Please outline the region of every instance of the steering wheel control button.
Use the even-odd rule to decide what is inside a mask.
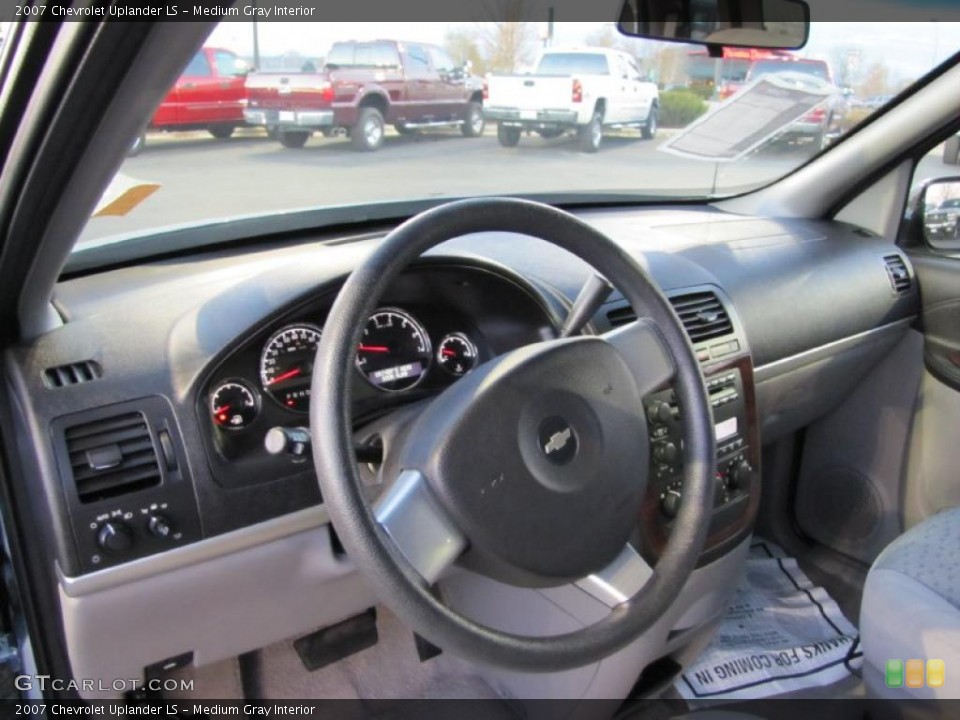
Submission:
[[[647,410],[648,418],[651,423],[668,423],[673,417],[673,411],[670,405],[663,401],[654,401],[648,406]]]
[[[538,438],[541,450],[548,460],[557,465],[567,465],[576,457],[578,449],[578,438],[573,428],[563,417],[553,416],[545,419],[541,424],[539,429]]]
[[[128,527],[125,523],[117,521],[105,522],[101,527],[97,535],[97,542],[100,548],[109,553],[114,554],[122,553],[130,549],[133,544],[133,536]]]

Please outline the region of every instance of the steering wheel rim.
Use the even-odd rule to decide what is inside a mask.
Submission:
[[[542,672],[561,671],[598,661],[620,650],[646,631],[667,611],[694,569],[706,537],[712,509],[714,438],[708,399],[700,367],[677,315],[655,282],[631,256],[597,230],[566,212],[534,202],[502,198],[462,200],[431,209],[397,227],[347,279],[328,316],[313,369],[310,419],[314,460],[325,505],[347,553],[384,603],[417,632],[435,644],[468,659],[504,668]],[[650,576],[630,598],[612,605],[611,613],[598,622],[560,636],[524,636],[481,625],[442,603],[425,578],[408,560],[367,503],[353,453],[350,395],[356,349],[365,323],[390,283],[424,252],[448,240],[477,232],[513,232],[539,238],[573,253],[601,272],[638,309],[648,314],[632,326],[651,325],[666,346],[666,355],[673,364],[671,377],[682,408],[681,423],[684,434],[683,501],[669,539]],[[645,425],[641,445],[649,443]],[[643,418],[642,403],[635,410]],[[646,464],[638,471],[645,476]]]

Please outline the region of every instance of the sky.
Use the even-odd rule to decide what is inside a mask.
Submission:
[[[865,67],[875,61],[884,61],[896,77],[915,79],[960,49],[960,22],[944,23],[922,22],[909,23],[889,22],[860,23],[846,22],[820,22],[812,25],[809,43],[800,55],[830,60],[836,46],[856,46],[862,48],[861,65]],[[306,56],[323,56],[334,41],[344,39],[368,39],[385,38],[442,43],[447,32],[463,23],[376,23],[354,22],[331,23],[309,22],[260,22],[258,26],[260,50],[263,55],[279,55],[294,51]],[[230,48],[243,55],[252,56],[253,42],[253,23],[231,21],[220,24],[211,36],[209,43]],[[603,28],[604,23],[569,23],[557,22],[555,30],[555,44],[570,44],[583,43],[585,39]],[[537,23],[539,32],[545,31],[545,24]]]

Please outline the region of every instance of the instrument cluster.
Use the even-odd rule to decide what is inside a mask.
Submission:
[[[380,308],[367,319],[355,357],[356,376],[380,395],[407,393],[431,379],[434,386],[442,386],[468,373],[479,364],[481,356],[475,331],[457,327],[449,327],[450,323],[435,323],[433,337],[421,320],[406,309],[390,306]],[[321,326],[310,322],[297,322],[282,326],[270,334],[260,351],[255,383],[251,377],[233,377],[218,381],[209,392],[208,410],[215,428],[230,433],[246,430],[253,426],[261,412],[265,400],[293,415],[309,413],[311,380],[314,360],[323,330]]]

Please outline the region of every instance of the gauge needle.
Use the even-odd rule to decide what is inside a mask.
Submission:
[[[272,379],[267,385],[272,385],[297,376],[301,373],[301,369],[299,368],[294,368]]]
[[[230,405],[224,405],[214,409],[213,412],[214,415],[219,415],[222,413],[228,412],[230,409]]]
[[[377,353],[384,354],[389,353],[389,348],[385,346],[376,346],[362,345],[362,344],[358,346],[358,350],[362,352],[373,353]]]
[[[448,357],[455,357],[458,355],[455,351],[448,349],[445,348],[441,351],[443,356]]]

